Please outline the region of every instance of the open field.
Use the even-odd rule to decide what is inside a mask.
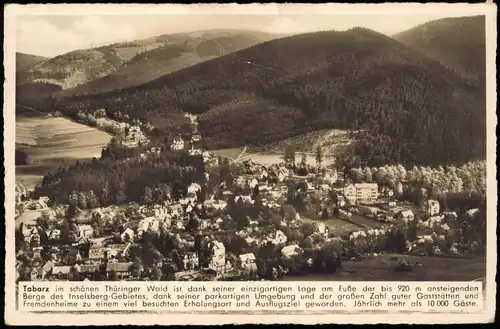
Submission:
[[[322,223],[329,227],[330,231],[334,233],[335,235],[340,236],[346,235],[350,232],[359,230],[360,228],[353,224],[337,218],[330,218],[325,220],[321,219],[313,219],[307,216],[306,214],[300,213],[300,218],[305,222]]]
[[[486,258],[483,256],[478,256],[470,259],[421,256],[400,255],[394,254],[386,254],[378,257],[359,261],[344,261],[342,271],[336,273],[320,275],[296,276],[288,276],[283,279],[287,281],[301,281],[305,280],[310,281],[470,281],[485,276],[486,272]],[[406,259],[412,264],[419,262],[423,266],[415,268],[412,272],[397,272],[393,270],[401,259]],[[397,257],[397,260],[391,260],[390,257]]]
[[[30,188],[40,182],[44,174],[61,166],[68,165],[73,163],[78,160],[86,160],[95,157],[100,157],[102,147],[106,146],[111,138],[109,134],[88,126],[74,122],[65,118],[36,115],[16,115],[16,147],[25,150],[28,154],[30,165],[24,166],[16,166],[16,180],[22,180],[25,187]]]
[[[283,153],[273,153],[269,152],[257,153],[249,153],[247,150],[239,159],[239,161],[251,160],[259,164],[267,166],[283,162]],[[234,160],[241,154],[244,148],[232,148],[230,149],[211,150],[210,152],[214,154]],[[307,164],[315,167],[316,163],[315,156],[312,154],[306,154]],[[327,166],[332,164],[333,160],[329,158],[325,158],[323,161],[323,165]],[[296,154],[296,160],[299,164],[302,158],[302,153],[298,152]]]
[[[333,154],[352,143],[356,136],[357,132],[351,133],[345,130],[335,129],[322,129],[298,135],[287,139],[262,146],[250,148],[252,152],[275,153],[282,153],[288,147],[293,147],[298,152],[304,152],[314,154],[317,146],[321,146],[325,154]]]

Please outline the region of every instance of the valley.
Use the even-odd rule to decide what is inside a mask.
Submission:
[[[17,88],[16,101],[41,112],[18,109],[16,116],[16,147],[26,152],[29,164],[16,167],[17,192],[18,250],[46,243],[80,250],[76,240],[94,249],[98,239],[107,248],[120,243],[116,258],[103,253],[94,258],[88,250],[82,253],[83,264],[102,266],[103,281],[117,279],[112,262],[125,264],[120,279],[149,280],[177,280],[186,270],[200,273],[209,268],[212,280],[227,280],[234,271],[241,280],[308,280],[471,280],[484,274],[486,237],[486,102],[480,56],[475,64],[466,52],[454,55],[456,48],[482,47],[481,43],[453,38],[452,45],[428,43],[428,30],[440,41],[464,24],[473,30],[482,20],[456,20],[437,23],[431,22],[391,37],[364,27],[286,35],[220,30],[172,34],[90,49],[78,50],[49,59],[33,59],[33,64],[19,72],[22,82]],[[119,130],[118,138],[66,118]],[[66,278],[97,280],[94,273],[70,273]],[[51,250],[62,267],[73,263]],[[253,255],[254,263],[244,264],[236,257]],[[40,183],[31,194],[24,191]]]

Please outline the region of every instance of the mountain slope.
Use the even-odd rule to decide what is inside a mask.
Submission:
[[[473,16],[469,17],[446,18],[426,23],[406,31],[400,33],[394,36],[395,39],[411,48],[421,52],[439,61],[448,67],[454,69],[465,77],[476,79],[480,83],[484,83],[484,79],[486,70],[486,51],[485,16]]]
[[[391,38],[367,29],[356,28],[343,32],[330,31],[305,34],[274,40],[175,72],[143,85],[119,92],[83,97],[61,98],[52,103],[37,105],[48,111],[59,109],[69,115],[76,112],[104,108],[110,113],[121,111],[135,117],[147,119],[161,129],[168,126],[172,118],[186,111],[200,115],[200,131],[208,148],[235,147],[245,145],[262,145],[314,130],[332,128],[362,130],[367,133],[356,150],[360,155],[373,163],[405,162],[409,164],[463,161],[485,155],[485,108],[484,91],[453,73],[437,62],[419,54]],[[483,114],[478,115],[478,109],[483,109]]]
[[[30,67],[18,75],[18,84],[35,83],[41,82],[55,84],[60,86],[64,89],[70,88],[104,76],[114,71],[138,53],[150,50],[162,46],[152,38],[144,40],[117,44],[89,49],[78,50],[67,53],[36,64]]]
[[[67,95],[91,94],[116,90],[134,86],[150,81],[169,73],[219,56],[225,53],[231,52],[252,46],[258,43],[270,40],[279,36],[260,32],[229,30],[215,30],[179,34],[163,35],[147,39],[121,43],[90,49],[76,50],[29,66],[19,72],[17,79],[19,85],[42,82],[60,85]]]
[[[215,30],[159,36],[155,38],[156,42],[163,45],[153,50],[138,54],[115,71],[107,75],[72,89],[65,91],[65,95],[93,94],[122,89],[139,85],[150,81],[175,71],[215,58],[228,53],[240,50],[277,37],[276,35],[252,31],[222,30]]]
[[[48,59],[48,58],[40,56],[16,52],[16,72],[22,71],[30,67],[31,66],[41,62]]]

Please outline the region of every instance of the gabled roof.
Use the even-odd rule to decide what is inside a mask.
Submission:
[[[248,260],[255,261],[255,259],[256,259],[254,254],[252,253],[249,253],[245,254],[241,254],[239,257],[240,261],[243,262],[247,262]]]
[[[125,263],[108,263],[106,269],[108,272],[113,270],[116,272],[126,272],[130,271],[133,264],[132,262],[129,262]]]
[[[353,185],[358,189],[364,188],[375,189],[373,188],[378,189],[378,184],[376,183],[357,183]]]
[[[94,270],[99,270],[100,265],[98,264],[82,264],[84,265],[80,265],[80,272],[83,273],[92,273],[96,271]]]
[[[55,266],[53,267],[52,268],[52,273],[53,275],[61,273],[64,274],[69,274],[71,270],[71,266]]]

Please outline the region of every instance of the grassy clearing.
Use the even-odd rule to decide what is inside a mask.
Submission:
[[[227,149],[211,150],[210,152],[217,156],[225,157],[231,159],[236,159],[243,152],[244,148],[230,148],[232,149]],[[245,154],[242,156],[244,157],[247,155]]]
[[[347,235],[350,232],[359,230],[359,227],[351,223],[336,218],[332,218],[324,220],[320,219],[313,219],[309,217],[305,214],[301,213],[300,216],[301,220],[306,222],[323,223],[329,227],[330,231],[339,236]]]
[[[355,135],[351,135],[348,131],[336,129],[321,129],[292,137],[287,139],[269,144],[264,146],[256,147],[251,149],[252,152],[273,153],[282,153],[286,148],[291,146],[298,152],[304,152],[313,154],[318,146],[322,146],[324,154],[333,154],[340,149],[351,144],[355,137]]]
[[[101,150],[109,141],[111,136],[106,133],[85,125],[77,123],[67,119],[58,117],[38,116],[18,116],[16,119],[16,144],[24,144],[18,147],[23,148],[28,154],[30,165],[26,166],[16,166],[16,179],[22,180],[26,187],[32,187],[41,181],[44,174],[60,166],[72,164],[77,160],[86,160],[95,157],[100,157]]]
[[[486,275],[486,258],[483,256],[478,256],[471,259],[448,258],[423,256],[415,256],[392,254],[388,254],[382,256],[361,261],[350,261],[344,262],[342,271],[337,273],[321,275],[312,275],[304,277],[296,277],[292,276],[283,278],[287,281],[470,281]],[[405,259],[414,265],[417,261],[423,265],[421,267],[417,267],[411,272],[399,272],[393,271],[400,259]],[[397,260],[391,260],[391,257],[397,257]]]

